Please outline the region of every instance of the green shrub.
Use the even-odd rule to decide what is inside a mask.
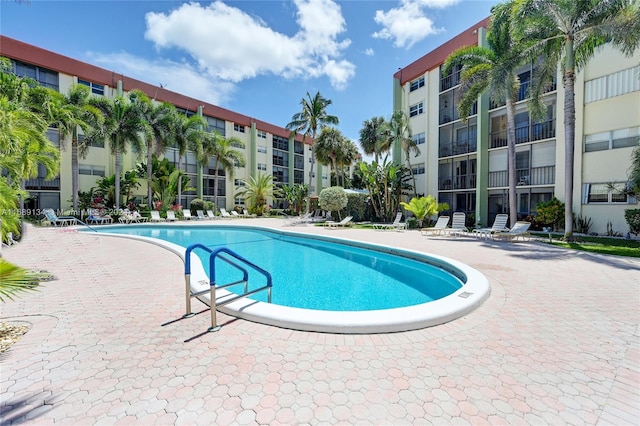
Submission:
[[[347,195],[342,187],[335,186],[323,189],[320,193],[318,198],[318,202],[321,209],[331,211],[339,211],[343,209],[347,206],[348,200]]]
[[[537,204],[536,209],[537,214],[536,217],[539,223],[545,226],[551,226],[555,231],[564,222],[565,204],[555,197],[554,196],[551,200]]]
[[[347,214],[353,216],[353,220],[357,222],[365,220],[366,210],[366,200],[369,194],[350,193],[352,194],[347,194],[347,204],[345,208],[347,212]]]
[[[640,232],[640,209],[625,209],[625,218],[629,226],[630,232],[637,236]]]
[[[575,216],[574,214],[573,223],[574,231],[579,233],[588,234],[590,228],[592,224],[592,219],[589,217],[584,217],[581,215]]]
[[[201,199],[197,199],[192,200],[190,204],[190,210],[192,214],[196,214],[197,210],[205,210],[205,201]]]

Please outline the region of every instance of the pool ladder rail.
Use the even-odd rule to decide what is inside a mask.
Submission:
[[[195,315],[191,309],[191,298],[210,292],[211,327],[207,331],[218,331],[221,327],[217,324],[216,311],[218,306],[222,306],[233,302],[237,300],[265,290],[267,291],[268,303],[271,303],[271,299],[272,277],[270,273],[257,265],[229,249],[225,247],[221,247],[212,249],[200,243],[193,243],[186,249],[185,258],[185,290],[186,312],[183,318],[188,318]],[[209,253],[209,289],[203,290],[195,293],[191,291],[191,252],[198,248],[202,249]],[[215,263],[216,257],[239,270],[243,273],[243,279],[225,284],[218,285],[216,281],[216,272]],[[252,269],[265,276],[267,281],[266,285],[256,289],[248,290],[248,281],[249,275],[247,267]],[[234,286],[240,284],[244,284],[244,290],[243,294],[225,298],[219,301],[216,297],[216,290]],[[230,256],[237,261],[230,259],[226,256]]]

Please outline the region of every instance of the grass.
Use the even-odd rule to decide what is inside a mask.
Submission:
[[[640,240],[629,240],[617,238],[605,237],[577,236],[575,241],[571,242],[566,242],[558,240],[553,240],[550,244],[561,247],[588,252],[620,256],[640,258]],[[538,236],[543,237],[542,241],[549,243],[546,238],[547,234],[538,234]]]

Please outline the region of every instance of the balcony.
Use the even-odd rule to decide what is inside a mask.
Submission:
[[[470,189],[474,189],[476,186],[476,174],[468,174],[464,175],[460,175],[439,177],[438,188],[440,190],[451,190]]]
[[[50,180],[43,178],[34,178],[26,180],[25,185],[25,189],[33,191],[36,190],[60,190],[60,176]]]
[[[517,186],[525,186],[548,185],[555,184],[555,166],[546,166],[542,167],[538,167],[521,169],[516,169],[516,176]],[[488,187],[491,188],[508,186],[508,172],[504,170],[502,171],[489,172],[488,179]]]
[[[555,138],[556,132],[555,124],[555,119],[551,119],[546,121],[541,122],[530,125],[528,124],[515,128],[516,144],[517,144],[541,140]],[[490,133],[490,148],[497,148],[507,146],[507,129]]]

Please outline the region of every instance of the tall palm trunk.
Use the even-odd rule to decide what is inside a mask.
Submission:
[[[565,93],[564,105],[565,115],[565,124],[564,128],[565,140],[565,238],[569,240],[572,238],[573,230],[573,179],[574,161],[575,141],[575,95],[574,91],[575,77],[573,68],[565,71],[564,79]]]
[[[78,193],[79,191],[79,172],[78,149],[78,140],[77,133],[75,130],[73,133],[71,145],[71,152],[72,174],[72,190],[73,210],[77,215],[79,199]]]
[[[153,209],[153,200],[152,187],[151,185],[153,177],[152,162],[152,145],[150,142],[147,146],[147,174],[148,196],[148,203],[149,209]]]
[[[309,195],[306,208],[306,212],[307,214],[310,210],[312,193],[312,184],[315,162],[315,156],[313,148],[311,151],[311,163],[309,175]],[[312,134],[312,138],[315,142],[315,132],[313,132]]]
[[[180,174],[178,181],[178,182],[177,205],[181,205],[182,187],[182,174]],[[182,169],[182,157],[180,154],[178,157],[178,169],[181,173]]]
[[[120,184],[121,166],[120,151],[117,147],[114,154],[115,158],[115,178],[114,182],[115,186],[115,209],[118,210],[120,209]]]
[[[416,180],[414,172],[409,159],[410,154],[407,150],[405,153],[407,160],[407,166],[411,175],[413,183],[413,187],[414,197],[417,198]]]
[[[515,120],[515,104],[508,88],[506,98],[507,132],[508,173],[508,191],[509,213],[510,226],[513,227],[517,220],[517,213],[516,174],[516,151]]]
[[[215,173],[214,178],[214,204],[217,210],[218,208],[218,157],[216,157],[214,172]]]

